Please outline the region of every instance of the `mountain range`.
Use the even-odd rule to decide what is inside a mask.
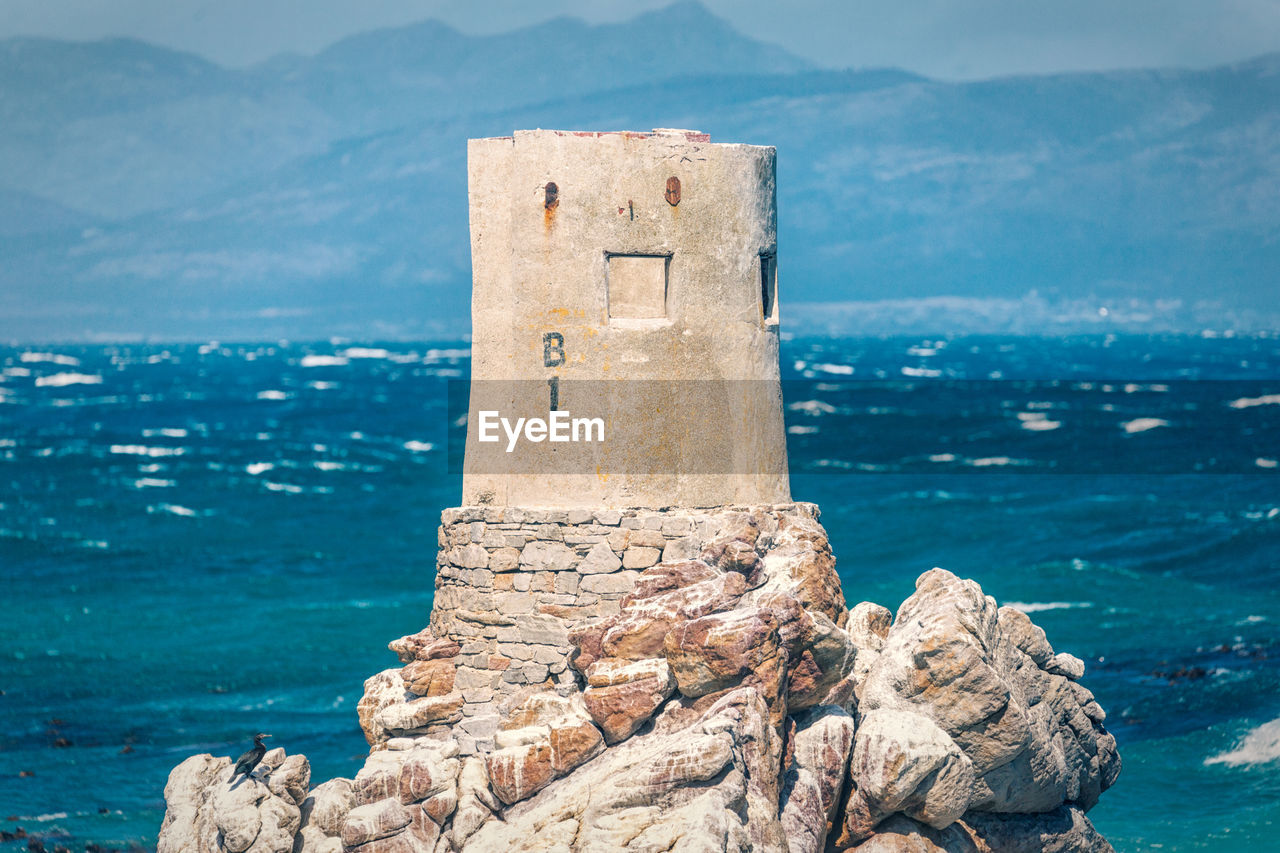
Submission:
[[[600,129],[699,128],[716,140],[775,145],[778,150],[780,292],[785,320],[831,332],[1277,328],[1280,295],[1280,53],[1208,70],[1172,69],[1014,77],[954,84],[892,69],[830,70],[743,36],[696,3],[683,2],[620,24],[593,26],[568,18],[497,36],[469,36],[434,21],[353,36],[311,56],[283,55],[249,68],[229,69],[192,55],[124,38],[83,43],[21,37],[0,43],[0,338],[16,340],[402,338],[464,334],[470,287],[464,140],[529,127]]]

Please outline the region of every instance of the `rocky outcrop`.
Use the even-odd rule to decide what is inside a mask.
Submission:
[[[283,749],[274,749],[267,752],[252,774],[233,779],[232,759],[204,754],[188,758],[172,771],[165,789],[167,809],[157,844],[158,853],[185,853],[189,851],[226,851],[230,853],[291,853],[301,824],[302,806],[308,797],[310,766],[303,755],[286,756]]]
[[[573,519],[522,510],[511,523],[501,510],[455,511],[440,534],[455,589],[461,577],[492,585],[490,598],[437,597],[431,628],[390,643],[401,664],[368,679],[358,715],[372,752],[354,780],[333,780],[308,791],[306,759],[272,751],[255,777],[230,784],[230,760],[198,755],[176,768],[168,785],[162,852],[433,853],[500,850],[935,851],[1110,850],[1084,814],[1119,774],[1119,759],[1102,710],[1080,681],[1084,663],[1054,650],[1025,613],[998,605],[975,584],[938,569],[925,573],[896,613],[866,601],[846,610],[830,548],[811,506],[707,510],[698,515],[577,511]],[[590,578],[610,578],[609,593],[579,592]],[[544,589],[542,598],[501,598],[522,589]]]
[[[487,757],[486,764],[491,788],[501,801],[508,804],[524,799],[597,755],[604,748],[604,738],[589,718],[581,696],[566,698],[551,693],[536,693],[516,708],[504,723],[496,739],[498,749]]]

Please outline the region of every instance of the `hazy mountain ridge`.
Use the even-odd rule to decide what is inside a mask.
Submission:
[[[465,187],[465,139],[528,127],[603,128],[698,127],[720,140],[778,145],[782,300],[858,300],[887,306],[902,298],[995,298],[1014,305],[1031,290],[1075,304],[1090,298],[1178,306],[1177,316],[1212,317],[1212,308],[1184,309],[1217,299],[1237,311],[1232,322],[1279,313],[1280,217],[1280,54],[1206,71],[1152,71],[1020,77],[951,85],[892,70],[818,71],[776,49],[742,38],[695,4],[683,4],[618,25],[595,27],[564,19],[502,36],[470,38],[435,22],[351,37],[312,57],[282,57],[239,72],[188,55],[123,40],[89,45],[0,43],[0,118],[0,159],[0,250],[8,260],[0,271],[0,335],[9,336],[331,334],[414,335],[464,324],[469,271]],[[64,60],[26,61],[32,51]],[[86,71],[65,58],[87,54]],[[111,93],[76,98],[88,86]]]

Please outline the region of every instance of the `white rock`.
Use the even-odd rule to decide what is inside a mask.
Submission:
[[[858,726],[850,772],[858,793],[877,812],[885,815],[899,811],[941,830],[961,817],[969,806],[974,780],[973,764],[948,735],[928,718],[910,712],[883,710],[873,710],[864,716]]]

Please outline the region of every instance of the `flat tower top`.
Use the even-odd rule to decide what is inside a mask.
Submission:
[[[651,131],[632,131],[628,130],[608,131],[576,131],[536,129],[515,131],[512,136],[490,137],[486,139],[508,140],[517,136],[546,134],[557,136],[565,136],[589,138],[598,138],[612,136],[622,136],[627,138],[640,139],[658,136],[659,137],[682,136],[690,142],[710,143],[710,135],[697,130],[668,128],[656,128]]]

